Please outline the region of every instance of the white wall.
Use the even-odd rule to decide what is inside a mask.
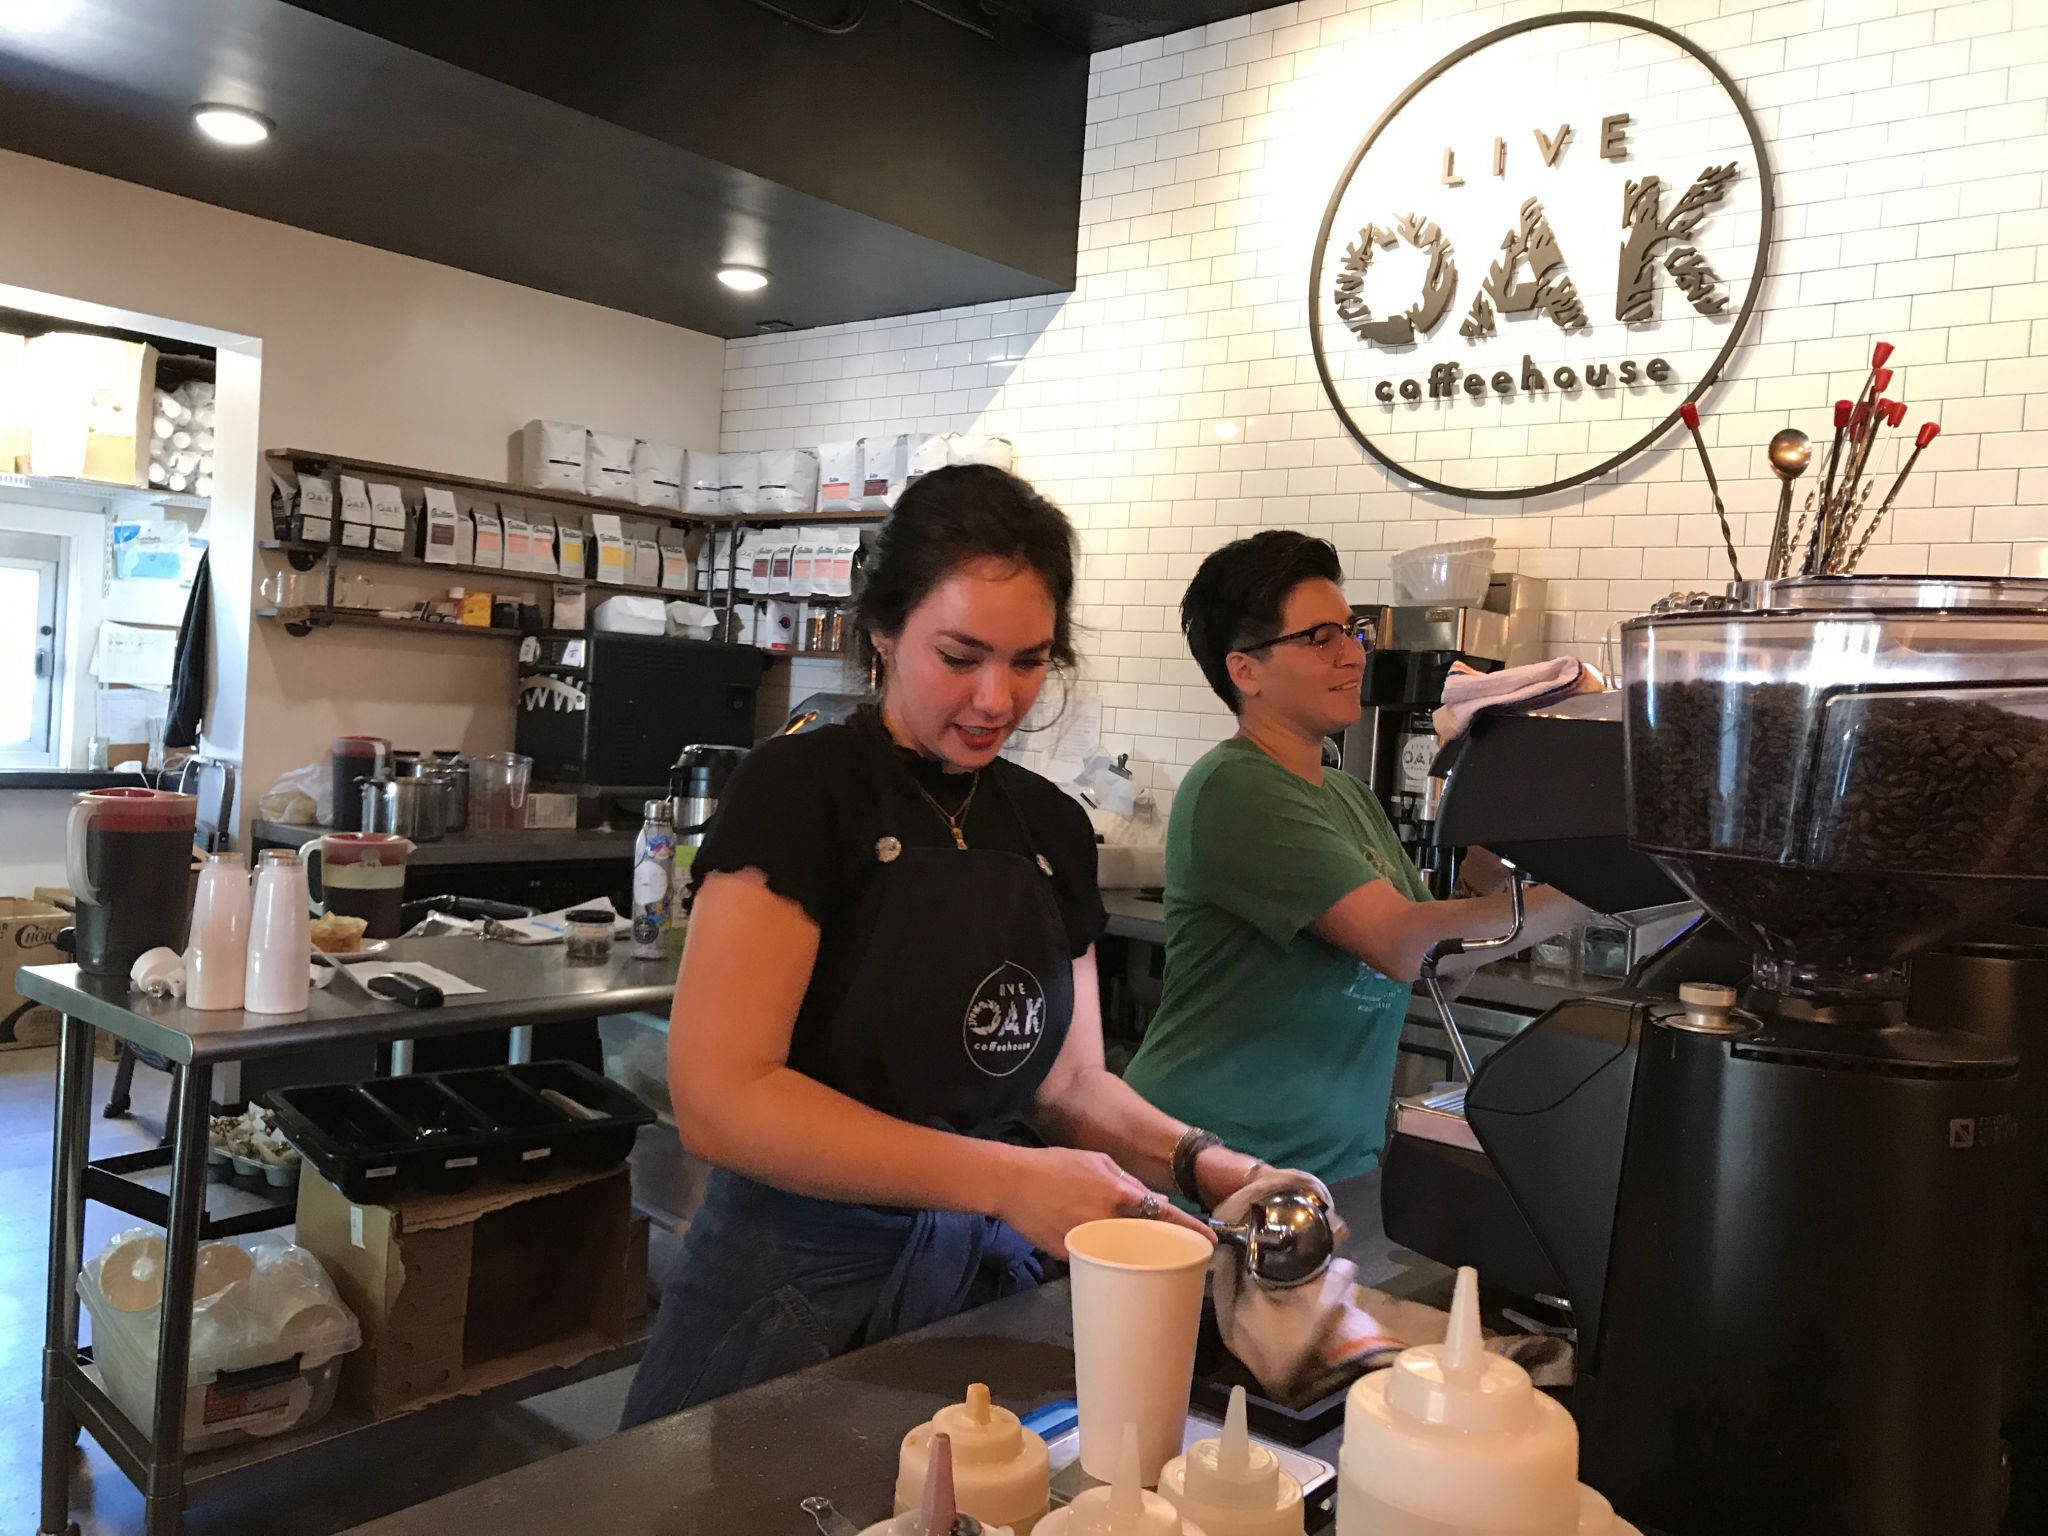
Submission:
[[[1417,543],[1489,533],[1501,541],[1500,566],[1550,578],[1552,645],[1595,659],[1612,625],[1667,593],[1725,579],[1715,517],[1681,432],[1602,481],[1530,502],[1475,502],[1419,493],[1363,455],[1327,406],[1308,347],[1305,280],[1324,203],[1351,151],[1393,97],[1437,58],[1507,21],[1569,8],[1560,4],[1471,5],[1456,0],[1304,0],[1095,58],[1076,294],[728,343],[723,442],[729,449],[816,442],[870,433],[980,429],[1014,437],[1023,470],[1066,507],[1081,531],[1091,685],[1105,697],[1107,731],[1164,787],[1229,727],[1175,629],[1174,604],[1204,552],[1263,525],[1310,527],[1338,544],[1359,601],[1386,600],[1388,554]],[[1748,95],[1777,168],[1777,238],[1755,328],[1704,402],[1748,566],[1760,565],[1777,496],[1760,449],[1785,424],[1825,432],[1828,401],[1855,392],[1874,337],[1896,342],[1894,393],[1945,425],[1863,569],[2048,575],[2048,5],[2024,0],[1659,0],[1611,9],[1671,25],[1716,56]],[[837,669],[800,662],[793,693],[831,685]],[[1464,127],[1491,137],[1495,104],[1473,101]],[[1467,245],[1468,287],[1490,253]]]
[[[299,230],[9,152],[0,155],[0,282],[249,339],[222,353],[219,469],[211,534],[224,696],[214,700],[209,742],[244,755],[244,783],[261,792],[283,769],[319,758],[334,733],[371,730],[411,746],[502,749],[511,743],[513,648],[469,639],[393,636],[343,629],[298,640],[249,615],[256,586],[270,566],[253,544],[268,532],[261,449],[299,447],[500,480],[509,474],[508,437],[533,416],[563,419],[675,443],[709,442],[718,430],[721,342],[698,333]],[[21,883],[10,867],[43,857],[42,824],[0,791],[0,888]]]

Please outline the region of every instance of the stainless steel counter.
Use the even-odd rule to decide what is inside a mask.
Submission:
[[[458,1033],[487,1028],[544,1024],[651,1008],[666,1012],[674,989],[678,960],[635,961],[624,943],[615,945],[610,961],[600,966],[568,966],[561,945],[517,946],[464,937],[395,940],[389,959],[428,963],[487,989],[481,994],[451,997],[443,1007],[417,1010],[376,1002],[339,980],[312,995],[306,1012],[280,1015],[191,1009],[178,999],[152,999],[132,992],[125,978],[87,977],[74,965],[28,967],[18,974],[21,994],[184,1065],[206,1066],[345,1041],[379,1042]]]
[[[502,865],[575,862],[631,858],[636,831],[601,828],[489,832],[463,831],[418,844],[408,859],[408,867]],[[298,846],[335,829],[271,821],[258,821],[252,824],[252,836],[259,846]]]

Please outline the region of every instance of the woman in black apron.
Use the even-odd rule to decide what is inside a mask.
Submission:
[[[1131,1215],[1195,1224],[1154,1190],[1211,1206],[1243,1185],[1257,1164],[1151,1107],[1104,1067],[1093,946],[1103,924],[1092,830],[1082,809],[1046,780],[996,756],[1054,668],[1070,666],[1074,539],[1066,517],[1017,478],[985,465],[931,472],[907,490],[878,537],[853,618],[879,683],[877,703],[849,723],[763,744],[736,773],[695,863],[697,895],[670,1027],[669,1080],[684,1143],[714,1167],[624,1410],[632,1426],[1038,1283],[1044,1253],[1064,1258],[1063,1234],[1086,1220]]]

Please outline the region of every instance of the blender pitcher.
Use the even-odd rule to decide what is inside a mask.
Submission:
[[[157,946],[183,950],[189,920],[193,845],[197,807],[196,796],[137,787],[89,791],[76,794],[67,827],[67,877],[76,899],[75,959],[86,974],[126,979],[139,955]]]

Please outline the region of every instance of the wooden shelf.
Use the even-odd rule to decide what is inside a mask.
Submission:
[[[437,634],[477,640],[519,641],[523,636],[521,631],[414,619],[389,617],[375,610],[320,606],[282,611],[273,605],[256,609],[257,616],[284,624],[290,629],[303,624],[315,630],[340,625]]]
[[[887,514],[872,512],[740,515],[688,513],[609,498],[532,488],[311,450],[286,448],[266,450],[266,457],[298,464],[333,466],[384,479],[411,482],[417,486],[456,489],[487,495],[494,499],[605,513],[690,527],[727,527],[807,525],[854,525],[880,522]]]
[[[398,567],[423,575],[449,574],[487,578],[496,583],[513,581],[585,587],[597,598],[617,594],[642,595],[714,606],[707,601],[715,595],[628,583],[603,583],[590,576],[577,577],[472,565],[429,563],[409,554],[298,541],[269,539],[260,541],[259,547],[270,552],[304,556],[316,561],[332,554],[344,561]],[[784,600],[821,604],[841,604],[851,600],[845,597],[784,595]],[[741,591],[741,601],[763,601],[767,595]]]
[[[284,625],[292,633],[301,634],[338,625],[454,636],[475,640],[518,640],[525,637],[521,631],[392,617],[373,610],[315,606],[283,612],[273,605],[256,608],[256,616]],[[848,653],[758,650],[765,663],[793,659],[844,660]]]

